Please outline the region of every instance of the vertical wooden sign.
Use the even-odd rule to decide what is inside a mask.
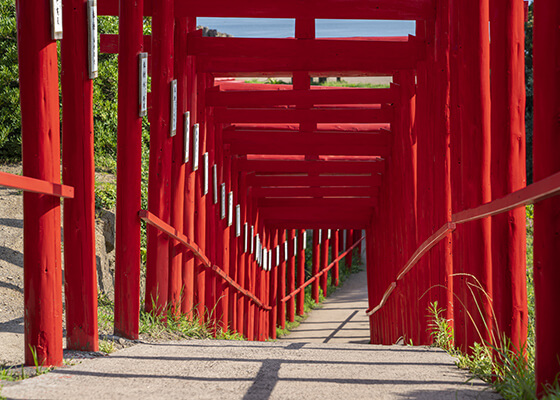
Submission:
[[[347,230],[345,230],[347,229],[343,230],[343,239],[342,241],[343,249],[341,250],[346,251],[346,246],[347,234]]]
[[[207,152],[203,154],[203,195],[207,195],[209,190],[209,153]]]
[[[293,255],[295,256],[297,252],[298,246],[297,247],[298,237],[296,236],[294,236],[293,243],[294,254]]]
[[[262,263],[265,270],[265,271],[267,270],[268,260],[268,252],[266,248],[264,248],[263,251],[263,263]]]
[[[318,242],[321,243],[322,241],[322,231],[320,228],[318,231]],[[317,231],[315,231],[314,234],[317,234]]]
[[[268,265],[268,271],[271,271],[272,267],[272,249],[269,250]]]
[[[190,112],[188,111],[184,113],[184,123],[183,127],[184,139],[184,154],[183,163],[188,163],[189,159],[190,147]]]
[[[252,225],[250,229],[250,235],[251,239],[250,244],[250,254],[253,254],[254,252],[254,244],[255,240],[254,233],[254,226]]]
[[[177,79],[171,81],[170,102],[171,102],[170,111],[170,137],[174,137],[177,132]]]
[[[148,75],[148,53],[139,53],[139,113],[139,117],[143,117],[147,115],[147,97]]]
[[[275,266],[278,266],[280,263],[280,247],[281,246],[277,245],[275,251],[276,249],[276,262]]]
[[[62,0],[51,0],[51,34],[52,40],[62,39],[63,35],[62,12]]]
[[[305,231],[303,231],[302,240],[303,248],[305,251],[307,244],[307,232]]]
[[[220,216],[222,220],[226,218],[226,185],[227,184],[223,183],[221,185],[221,211]]]
[[[217,168],[217,164],[214,164],[212,168],[213,174],[213,203],[216,204],[218,203],[218,179]]]
[[[233,192],[231,191],[229,192],[228,201],[228,226],[232,226],[233,222]]]
[[[241,235],[241,207],[238,203],[235,208],[236,210],[236,237],[240,237]]]
[[[198,123],[193,125],[193,171],[197,171],[199,166],[199,125]]]
[[[330,240],[331,238],[331,229],[328,229],[327,232],[327,239]]]
[[[88,34],[88,67],[89,79],[95,79],[98,75],[98,36],[97,7],[97,0],[87,0],[87,12]]]
[[[257,261],[257,263],[259,263],[260,253],[260,248],[259,250],[260,243],[259,234],[257,233],[255,237],[255,249],[254,247],[255,253],[255,257]]]
[[[246,253],[248,252],[249,242],[249,234],[248,223],[245,223],[244,226],[244,253]]]
[[[288,248],[288,241],[285,241],[284,244],[284,261],[287,262],[288,260],[288,255],[289,257],[288,253],[289,249]]]

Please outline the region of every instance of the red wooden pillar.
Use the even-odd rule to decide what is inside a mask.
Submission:
[[[285,330],[286,322],[286,302],[280,302],[281,299],[286,296],[286,258],[285,253],[286,233],[286,229],[281,229],[279,235],[278,246],[277,250],[279,253],[279,259],[280,263],[277,268],[278,292],[277,291],[278,307],[278,317],[277,315],[278,326]]]
[[[205,103],[206,77],[202,75],[197,77],[197,120],[199,128],[199,147],[198,151],[199,165],[195,177],[195,244],[196,242],[204,254],[207,250],[207,217],[206,196],[204,193],[204,160],[203,156],[207,150],[207,141],[205,113]],[[199,260],[195,259],[195,301],[198,317],[202,321],[206,321],[209,313],[209,306],[206,302],[206,283],[207,269]]]
[[[140,223],[137,213],[141,206],[142,118],[139,113],[139,55],[143,48],[143,0],[136,3],[120,1],[121,15],[119,19],[119,53],[118,57],[119,77],[118,125],[117,129],[117,190],[116,213],[115,259],[115,315],[114,324],[115,334],[131,339],[138,339],[140,303]]]
[[[491,82],[492,106],[492,198],[497,199],[526,186],[525,161],[525,77],[524,40],[524,2],[520,0],[492,0],[491,5],[491,65],[492,77]],[[496,331],[512,339],[514,346],[519,349],[525,344],[527,337],[526,253],[526,233],[525,208],[520,208],[492,217],[492,235],[493,305],[496,321]]]
[[[560,2],[552,0],[539,0],[534,3],[534,118],[534,179],[537,181],[560,171],[560,159],[557,154],[560,143],[560,78],[559,72],[560,67]],[[557,307],[560,302],[560,267],[560,256],[558,250],[560,246],[560,197],[555,197],[536,204],[534,211],[534,273],[536,312],[536,367],[537,389],[542,395],[544,383],[552,384],[560,371],[559,359],[560,355],[560,324]]]
[[[320,242],[321,230],[315,229],[313,232],[313,236],[312,241],[313,239],[312,256],[312,276],[314,276],[319,272],[320,266]],[[317,279],[312,282],[312,296],[315,302],[319,304],[319,280]]]
[[[287,284],[288,288],[287,290],[290,294],[296,289],[295,282],[296,275],[295,266],[295,257],[297,251],[296,232],[293,228],[288,231],[288,255],[287,278]],[[295,301],[294,296],[288,300],[287,304],[287,308],[288,318],[289,322],[295,322]]]
[[[245,211],[246,203],[246,173],[239,173],[239,179],[237,191],[238,193],[238,201],[240,217],[239,235],[237,238],[238,271],[237,278],[237,283],[246,289],[246,280],[247,276],[246,257],[244,246],[244,223],[246,219]],[[246,309],[247,303],[247,297],[239,294],[237,304],[237,331],[242,335],[246,335],[245,328]]]
[[[247,224],[246,232],[244,229],[243,235],[247,234],[247,238],[244,237],[247,243],[246,260],[247,271],[246,272],[246,281],[245,288],[252,293],[255,294],[255,274],[254,249],[254,243],[252,243],[254,239],[252,233],[254,229],[253,227],[252,212],[252,204],[251,197],[249,194],[249,190],[244,192],[245,213]],[[254,329],[255,315],[255,306],[254,302],[250,300],[246,302],[246,314],[244,331],[248,340],[252,341],[255,337]],[[252,247],[254,251],[250,251]]]
[[[306,245],[304,242],[305,230],[299,229],[298,231],[297,240],[298,244],[297,251],[297,286],[300,287],[305,283],[305,264],[306,260],[305,253]],[[305,294],[305,290],[301,290],[296,296],[296,313],[300,316],[304,314]]]
[[[491,200],[490,170],[490,71],[489,48],[489,9],[488,0],[475,0],[459,4],[460,14],[459,34],[461,46],[459,52],[459,89],[461,128],[461,164],[463,192],[463,208],[470,208],[478,206]],[[470,222],[458,228],[457,233],[463,250],[461,260],[456,265],[458,273],[462,273],[454,284],[459,300],[456,304],[454,321],[457,325],[455,331],[457,343],[463,351],[468,351],[475,341],[490,341],[492,326],[491,310],[492,286],[491,231],[491,219]],[[475,282],[471,275],[479,281],[485,294],[475,288],[473,296],[466,282]],[[461,306],[461,301],[467,308]]]
[[[330,258],[335,261],[339,254],[339,230],[335,229],[333,232],[333,237],[331,249],[332,254]],[[337,260],[333,268],[332,278],[334,286],[339,287],[339,263]],[[366,251],[367,256],[367,250]]]
[[[345,231],[347,232],[346,236],[346,249],[350,248],[353,244],[353,229],[349,229]],[[352,259],[353,251],[352,250],[345,258],[346,268],[351,271],[352,265]]]
[[[277,256],[279,248],[278,246],[279,242],[279,233],[278,229],[271,229],[270,232],[271,236],[269,257],[272,257],[269,261],[269,270],[268,274],[270,279],[269,292],[270,305],[273,309],[270,311],[269,326],[269,335],[272,339],[276,339],[276,330],[278,318],[278,284],[278,272],[279,266],[277,262],[279,257]]]
[[[231,220],[232,224],[230,234],[230,277],[238,283],[238,241],[235,234],[236,216],[236,206],[238,199],[239,175],[236,166],[235,159],[232,159],[231,166],[231,189],[230,193],[232,193],[232,206],[230,207],[228,199],[228,213],[232,211]],[[230,308],[229,310],[231,323],[230,327],[233,332],[238,332],[237,322],[238,308],[238,302],[239,292],[234,289],[230,289]]]
[[[193,168],[194,152],[193,140],[194,128],[194,124],[198,120],[197,111],[197,77],[195,65],[195,60],[193,56],[188,56],[186,61],[187,63],[185,75],[186,81],[186,106],[189,113],[189,134],[190,138],[189,149],[189,159],[185,166],[184,205],[184,229],[186,236],[193,241],[195,237],[195,185],[196,173]],[[181,301],[181,312],[186,315],[190,321],[194,315],[195,300],[195,260],[192,252],[188,251],[184,251],[182,259],[182,287],[183,293]],[[196,30],[196,18],[190,17],[187,20],[187,31],[192,32]],[[185,115],[181,117],[184,124]],[[179,30],[183,31],[182,26]],[[180,90],[183,86],[179,86]]]
[[[187,37],[189,30],[187,18],[179,18],[176,20],[174,58],[175,63],[174,68],[177,78],[177,128],[176,135],[172,140],[172,156],[171,161],[172,165],[171,178],[171,209],[170,224],[180,232],[184,232],[185,186],[185,173],[186,169],[184,161],[184,124],[191,122],[185,121],[184,114],[187,110],[188,84],[188,63],[185,49],[187,45]],[[182,276],[184,247],[177,240],[169,239],[169,279],[168,300],[171,313],[177,317],[181,312],[181,298],[183,287],[183,281]]]
[[[379,275],[375,270],[375,266],[374,259],[375,261],[374,237],[373,233],[374,227],[373,217],[369,225],[366,230],[366,268],[367,280],[368,302],[368,309],[370,310],[376,306],[377,299],[380,291],[376,287],[376,281],[375,277]],[[369,318],[370,332],[370,344],[374,344],[378,343],[377,326],[376,321],[379,316],[375,314]]]
[[[73,0],[64,3],[63,11],[64,27],[68,33],[61,43],[61,75],[63,112],[63,182],[74,187],[74,198],[65,200],[64,215],[66,323],[67,329],[67,348],[75,350],[98,351],[97,300],[97,276],[95,252],[95,212],[93,138],[93,83],[88,74],[88,29],[86,0]],[[132,102],[137,105],[137,101]]]
[[[60,146],[57,47],[56,42],[51,39],[50,2],[46,0],[31,2],[18,0],[16,3],[22,133],[23,175],[60,184]],[[24,192],[24,244],[25,364],[34,365],[33,349],[40,365],[62,365],[62,320],[60,232],[60,201],[58,197]]]
[[[328,265],[329,253],[329,243],[330,241],[328,235],[328,230],[322,230],[322,237],[320,261],[320,269],[321,271],[325,270]],[[327,297],[328,285],[328,273],[324,273],[320,278],[320,283],[321,289],[325,298]]]
[[[219,257],[220,266],[226,274],[230,275],[230,243],[231,227],[228,226],[227,211],[227,204],[222,204],[223,199],[222,192],[228,193],[230,188],[231,158],[226,150],[223,155],[217,158],[221,160],[222,167],[218,169],[223,171],[221,182],[218,204],[220,209],[219,213],[220,217],[218,226],[222,236],[221,244],[221,257]],[[216,307],[217,317],[220,322],[219,325],[223,331],[229,331],[229,293],[230,289],[228,284],[221,279],[217,279],[216,282],[217,309]],[[222,215],[222,208],[227,212]],[[218,128],[218,133],[222,130]],[[225,197],[227,203],[227,194]],[[221,143],[221,139],[217,142]],[[218,150],[221,146],[217,146]]]
[[[170,193],[172,141],[170,136],[171,84],[173,77],[174,31],[174,3],[170,0],[164,0],[154,5],[152,20],[152,97],[153,101],[150,116],[150,161],[148,191],[148,209],[165,222],[170,222]],[[167,236],[152,226],[148,225],[146,285],[145,310],[164,316],[167,308],[169,271],[169,241]]]

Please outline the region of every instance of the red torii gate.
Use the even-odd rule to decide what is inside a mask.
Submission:
[[[539,201],[535,208],[535,290],[537,306],[537,377],[540,389],[557,375],[560,326],[555,319],[560,273],[553,268],[557,262],[558,199],[540,200],[558,193],[560,165],[554,151],[559,129],[560,85],[558,70],[560,6],[553,0],[535,0],[535,185],[524,190],[523,1],[515,0],[458,2],[449,0],[330,0],[313,3],[262,1],[257,8],[252,2],[130,1],[102,0],[98,5],[99,15],[119,15],[119,37],[101,37],[101,51],[119,52],[119,97],[115,332],[132,339],[138,336],[140,244],[141,120],[148,107],[151,126],[149,208],[141,217],[149,222],[146,309],[156,312],[192,313],[196,303],[199,317],[216,304],[216,323],[258,340],[275,335],[279,305],[285,304],[284,264],[287,260],[289,292],[300,291],[296,312],[303,312],[301,289],[295,289],[295,257],[298,261],[298,287],[303,287],[303,229],[366,229],[372,343],[390,343],[403,334],[420,345],[429,341],[423,314],[430,299],[446,305],[448,318],[454,321],[456,344],[465,350],[479,337],[476,326],[489,326],[480,335],[489,342],[493,331],[504,333],[518,345],[526,339],[526,296],[524,284],[524,213],[512,207]],[[61,364],[60,239],[59,195],[71,196],[71,188],[59,185],[58,102],[55,41],[60,36],[58,8],[53,8],[53,24],[49,23],[50,3],[43,0],[31,3],[17,2],[23,139],[24,175],[40,182],[1,176],[1,182],[40,194],[25,194],[25,249],[26,362],[32,363],[31,347],[37,350],[40,363]],[[65,207],[65,264],[68,344],[70,348],[97,350],[96,296],[93,227],[93,175],[92,58],[88,60],[87,16],[95,23],[94,1],[64,0],[63,17],[67,34],[62,41],[63,132],[63,174],[64,182],[75,190]],[[203,38],[195,29],[197,16],[296,18],[296,39]],[[315,40],[315,18],[416,19],[416,35],[407,38]],[[354,76],[392,74],[392,89],[310,89],[309,76]],[[214,77],[279,76],[292,74],[294,88],[236,84],[218,81]],[[314,235],[313,297],[317,298],[319,278],[324,286],[326,250],[320,256],[318,235]],[[152,74],[152,95],[144,101],[138,82],[141,71]],[[199,131],[198,144],[187,158],[182,133]],[[489,297],[469,295],[468,275],[476,277]],[[145,15],[152,15],[152,38],[141,35]],[[288,232],[288,253],[282,261],[285,228]],[[476,209],[486,202],[493,211]],[[478,315],[476,301],[482,301],[482,313]],[[479,219],[503,211],[508,214]],[[424,290],[441,285],[424,296]]]

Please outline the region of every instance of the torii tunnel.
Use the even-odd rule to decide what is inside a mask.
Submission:
[[[94,225],[93,83],[98,52],[118,53],[118,92],[115,333],[137,339],[140,307],[141,220],[148,222],[145,309],[158,314],[195,315],[256,341],[275,337],[276,328],[303,311],[303,286],[311,284],[316,299],[330,272],[336,282],[339,261],[351,256],[351,247],[366,247],[371,344],[393,344],[400,336],[417,344],[429,344],[427,306],[436,300],[454,327],[456,345],[466,352],[475,341],[491,343],[503,334],[520,350],[527,338],[527,312],[524,205],[535,203],[534,241],[536,316],[536,368],[539,391],[560,372],[560,319],[560,211],[560,156],[560,1],[534,0],[534,183],[526,187],[525,162],[524,2],[520,0],[261,0],[157,0],[17,0],[24,178],[2,174],[0,183],[24,189],[24,256],[26,360],[33,365],[32,348],[42,364],[62,364],[62,329],[60,197],[65,197],[64,222],[66,325],[69,349],[97,350],[97,294]],[[295,18],[295,38],[268,39],[205,37],[196,28],[196,17]],[[415,35],[406,37],[315,39],[315,19],[415,20]],[[310,77],[350,77],[355,76],[392,76],[390,89],[310,87]],[[141,124],[146,113],[150,125],[149,210],[141,210]],[[119,35],[96,35],[96,14],[119,16]],[[304,282],[305,230],[313,230],[313,277]],[[236,77],[293,77],[293,85],[248,84]],[[62,133],[60,137],[57,40],[61,40]],[[143,18],[151,16],[152,36],[143,36]],[[329,241],[333,262],[328,265]]]

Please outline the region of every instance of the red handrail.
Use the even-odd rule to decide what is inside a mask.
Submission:
[[[192,251],[195,257],[202,262],[205,267],[209,268],[228,283],[231,286],[242,294],[250,299],[258,306],[266,310],[270,310],[273,308],[264,304],[252,293],[243,288],[221,269],[216,265],[212,264],[210,260],[205,256],[197,245],[191,241],[184,235],[168,224],[163,221],[152,213],[146,210],[140,210],[138,214],[141,219],[152,226],[183,244],[187,248]]]
[[[334,260],[324,269],[315,275],[307,281],[301,286],[296,289],[285,297],[280,300],[280,302],[285,302],[287,301],[313,282],[319,278],[322,275],[326,273],[334,266],[336,262],[340,261],[343,258],[357,246],[361,241],[365,239],[365,236],[364,236],[354,243],[350,248],[340,255]]]
[[[524,188],[511,193],[501,198],[484,204],[480,206],[462,211],[452,215],[451,221],[445,224],[424,242],[419,247],[412,256],[399,273],[395,281],[391,282],[378,305],[370,310],[365,310],[368,316],[372,315],[384,306],[389,296],[396,287],[399,280],[403,279],[406,274],[416,265],[420,258],[456,228],[456,224],[460,224],[488,217],[512,210],[518,207],[535,203],[560,194],[560,172],[532,184]]]
[[[50,195],[57,197],[68,198],[74,198],[74,187],[57,183],[53,183],[42,180],[29,177],[16,175],[4,172],[0,172],[0,186],[10,187],[28,192]]]

